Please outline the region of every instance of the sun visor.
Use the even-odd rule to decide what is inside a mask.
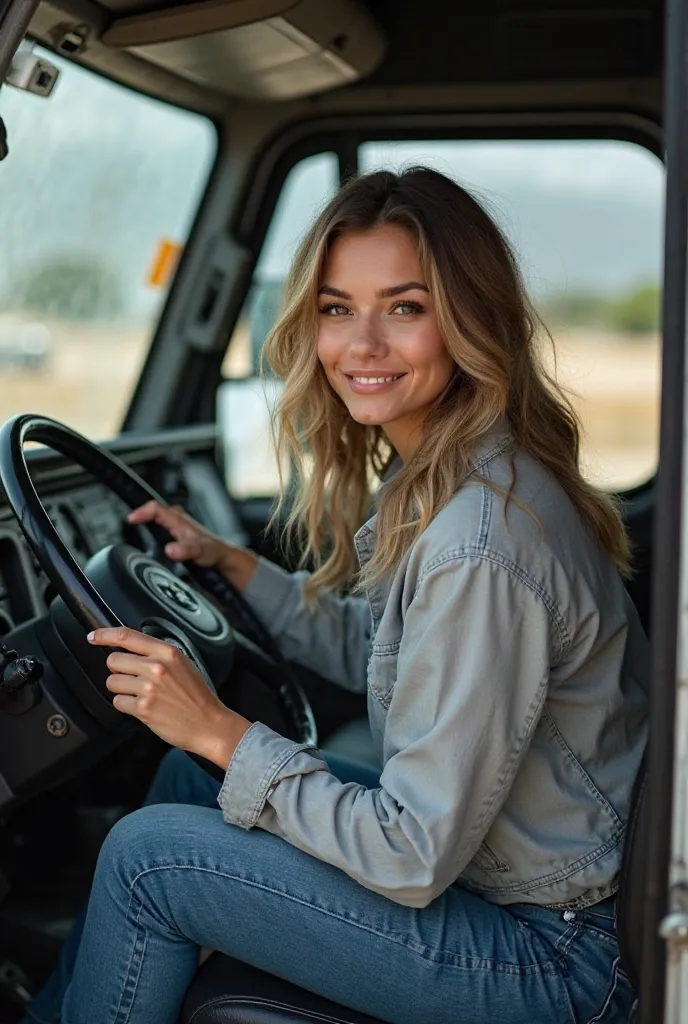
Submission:
[[[102,42],[109,47],[123,49],[196,83],[248,99],[285,100],[327,90],[353,82],[371,73],[378,66],[385,49],[384,34],[366,10],[354,0],[202,0],[192,3],[117,18],[102,35]]]

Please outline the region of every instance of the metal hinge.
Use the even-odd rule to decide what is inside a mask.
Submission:
[[[688,913],[682,912],[678,912],[667,915],[660,924],[659,934],[667,943],[670,953],[680,954],[688,948]]]

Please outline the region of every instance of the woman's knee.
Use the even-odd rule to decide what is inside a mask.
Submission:
[[[211,854],[217,856],[217,850],[221,846],[225,854],[228,850],[231,828],[222,821],[221,812],[202,807],[166,803],[142,807],[119,820],[110,831],[101,849],[96,874],[116,876],[122,884],[132,885],[137,876],[159,868],[194,862]]]
[[[160,812],[164,809],[164,805],[144,807],[125,816],[115,823],[108,834],[101,848],[96,869],[96,879],[105,874],[117,878],[124,884],[130,884],[135,874],[145,869],[162,837],[161,830],[164,826],[163,816]]]

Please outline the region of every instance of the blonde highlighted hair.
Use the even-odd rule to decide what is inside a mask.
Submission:
[[[419,167],[398,174],[380,171],[357,177],[344,186],[317,218],[298,248],[286,283],[284,309],[266,342],[264,358],[285,384],[275,415],[274,429],[280,464],[292,467],[296,476],[289,490],[286,536],[299,539],[303,559],[315,567],[307,589],[310,599],[322,588],[338,588],[356,576],[353,535],[372,511],[371,472],[381,477],[393,454],[380,427],[357,424],[327,380],[317,354],[318,292],[330,248],[341,234],[392,224],[407,230],[415,242],[444,341],[457,369],[425,420],[423,438],[413,456],[380,492],[374,557],[355,582],[365,588],[397,567],[406,550],[465,482],[477,441],[498,422],[507,420],[517,445],[541,462],[561,484],[589,530],[624,575],[629,571],[628,539],[614,500],[583,479],[579,468],[580,428],[570,401],[541,362],[537,341],[538,318],[528,300],[514,253],[499,228],[470,193],[435,170]],[[280,516],[287,498],[284,486],[275,519]]]

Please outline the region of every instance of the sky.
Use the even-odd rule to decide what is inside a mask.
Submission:
[[[641,281],[659,281],[661,271],[664,171],[655,155],[631,143],[587,141],[482,142],[466,141],[407,143],[368,143],[361,148],[362,171],[383,168],[397,170],[420,163],[434,167],[468,187],[500,223],[514,245],[533,294],[540,296],[563,290],[619,291]],[[289,257],[315,211],[326,203],[336,187],[337,164],[332,153],[312,157],[291,171],[261,258],[260,271],[267,278],[283,276]]]
[[[184,243],[215,156],[214,128],[201,117],[138,95],[49,55],[64,70],[50,99],[39,98],[6,86],[0,90],[0,111],[9,129],[10,157],[0,165],[0,262],[10,293],[0,294],[0,311],[11,306],[13,285],[48,257],[76,256],[101,263],[120,279],[128,316],[147,319],[155,316],[163,297],[149,288],[145,278],[159,242],[167,238]],[[415,143],[369,143],[361,151],[363,169],[424,163],[450,174],[473,190],[503,226],[515,246],[534,296],[584,289],[615,293],[639,282],[660,280],[663,219],[663,167],[654,155],[630,143],[590,141],[479,142],[458,140]],[[262,279],[283,279],[296,242],[309,222],[336,189],[336,163],[331,153],[304,160],[289,176],[257,270]]]

